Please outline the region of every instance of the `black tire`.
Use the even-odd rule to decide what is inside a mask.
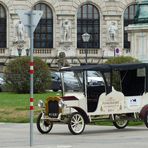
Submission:
[[[53,89],[54,92],[58,92],[58,89]]]
[[[78,135],[82,133],[84,131],[85,127],[85,122],[83,117],[80,113],[76,112],[74,113],[72,113],[69,119],[68,126],[68,127],[70,131],[73,135]]]
[[[148,128],[148,111],[146,111],[144,118],[144,122],[147,128]]]
[[[45,134],[49,133],[51,130],[53,126],[53,122],[52,122],[49,120],[45,120],[41,119],[42,115],[42,113],[40,113],[37,119],[37,129],[38,129],[40,133]]]
[[[114,115],[115,121],[113,121],[113,125],[118,129],[123,129],[127,126],[129,121],[125,119],[120,119],[120,116],[118,115]]]

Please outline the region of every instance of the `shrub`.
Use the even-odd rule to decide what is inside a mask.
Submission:
[[[110,59],[109,59],[104,63],[111,64],[116,64],[129,63],[138,63],[140,62],[136,59],[132,57],[128,56],[120,56],[118,57],[114,57]]]
[[[12,86],[10,87],[15,91],[19,93],[28,93],[30,90],[30,76],[29,72],[30,66],[29,67],[30,58],[28,57],[20,57],[13,60],[6,66],[5,71],[5,79],[8,84]],[[48,65],[39,58],[35,57],[34,60],[34,72],[35,70],[34,77],[34,92],[43,92],[47,89],[50,84],[50,78]]]

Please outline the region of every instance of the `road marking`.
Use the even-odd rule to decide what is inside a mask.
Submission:
[[[57,148],[72,148],[72,146],[70,145],[57,145]]]

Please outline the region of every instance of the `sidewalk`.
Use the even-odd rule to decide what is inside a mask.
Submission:
[[[124,147],[133,148],[144,148],[148,147],[148,141],[147,143],[148,135],[148,129],[144,126],[142,126],[128,127],[122,130],[119,130],[112,126],[104,126],[86,125],[85,130],[81,135],[73,135],[70,133],[68,128],[66,124],[55,124],[53,127],[52,131],[48,134],[40,134],[37,129],[35,124],[34,123],[33,134],[33,140],[31,148],[110,148],[108,147],[117,148],[126,148]],[[26,124],[4,123],[0,123],[0,148],[30,148],[30,124]]]

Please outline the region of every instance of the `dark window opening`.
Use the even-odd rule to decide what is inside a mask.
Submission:
[[[87,44],[87,48],[100,48],[100,15],[98,9],[94,6],[90,4],[86,4],[82,6],[81,6],[79,10],[78,9],[77,18],[77,48],[86,48],[86,44],[83,42],[82,38],[82,34],[86,33],[86,32],[90,34],[91,36],[89,42]]]
[[[43,13],[42,17],[37,26],[34,33],[34,47],[37,48],[53,48],[53,17],[52,10],[45,4],[42,3],[38,4],[34,6],[34,10],[42,10],[43,12]]]
[[[125,27],[129,25],[130,24],[134,24],[134,18],[136,14],[137,8],[137,4],[133,4],[128,7],[126,9],[124,13],[124,48],[130,49],[130,42],[128,40],[128,34],[125,30]]]
[[[1,4],[0,7],[0,48],[6,48],[6,33],[7,35],[6,30],[7,26],[6,21],[6,14],[5,9]]]

